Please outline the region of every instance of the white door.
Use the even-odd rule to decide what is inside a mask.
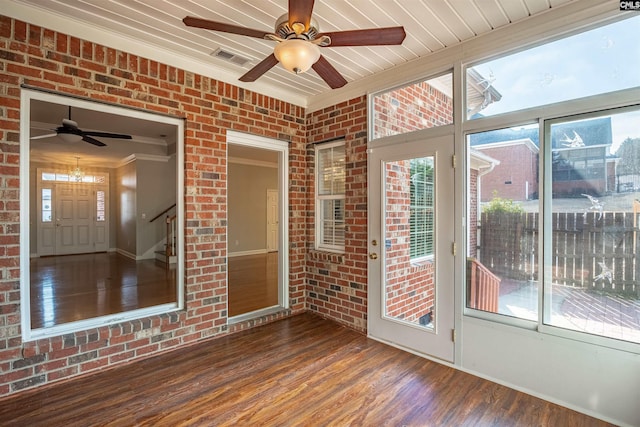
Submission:
[[[278,190],[271,190],[267,190],[267,252],[273,252],[278,251],[278,205]]]
[[[108,188],[104,186],[78,183],[57,183],[42,181],[38,185],[37,214],[37,255],[41,256],[73,254],[108,251],[109,247],[109,220],[108,215],[109,197]]]
[[[56,255],[85,253],[94,251],[93,240],[94,211],[93,196],[92,190],[90,185],[75,183],[69,184],[56,184],[56,210],[55,215],[57,234]]]
[[[452,159],[454,150],[453,135],[441,136],[426,140],[418,135],[410,135],[401,143],[371,149],[369,159],[369,247],[368,330],[371,337],[422,354],[453,362],[454,356],[453,330],[454,326],[454,221],[453,216],[454,172]]]

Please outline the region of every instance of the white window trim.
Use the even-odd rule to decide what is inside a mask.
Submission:
[[[314,211],[315,235],[315,246],[314,244],[315,250],[339,253],[345,253],[345,245],[334,245],[322,244],[322,228],[323,216],[320,201],[325,200],[345,200],[345,194],[337,195],[320,195],[319,192],[320,177],[319,170],[319,152],[322,150],[341,146],[346,148],[345,140],[341,139],[341,140],[333,142],[317,144],[314,148],[315,149],[314,162],[314,171],[315,189],[314,193],[315,207]],[[346,165],[345,167],[345,174],[346,172]]]

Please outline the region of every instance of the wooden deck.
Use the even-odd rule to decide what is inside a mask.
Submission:
[[[28,391],[0,400],[0,424],[8,426],[364,426],[605,426],[604,422],[368,339],[361,334],[310,314],[304,314],[232,335],[211,340],[99,373]]]

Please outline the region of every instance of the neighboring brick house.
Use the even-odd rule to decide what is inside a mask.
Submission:
[[[516,201],[525,201],[531,199],[533,195],[537,194],[538,174],[538,148],[530,138],[484,144],[473,148],[478,151],[492,158],[499,160],[492,171],[484,176],[480,183],[480,202],[488,202],[495,196]]]
[[[588,120],[562,123],[551,127],[553,192],[554,197],[581,197],[583,193],[598,196],[616,190],[615,158],[609,155],[612,139],[611,118],[599,118]],[[495,196],[516,201],[524,201],[537,198],[538,188],[538,171],[539,137],[537,128],[507,129],[471,135],[470,146],[500,161],[493,172],[483,178],[480,190],[482,203],[489,201]]]

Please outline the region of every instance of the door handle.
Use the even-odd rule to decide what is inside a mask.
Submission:
[[[378,257],[377,253],[373,253],[373,252],[369,254],[369,258],[373,260],[377,259]]]

